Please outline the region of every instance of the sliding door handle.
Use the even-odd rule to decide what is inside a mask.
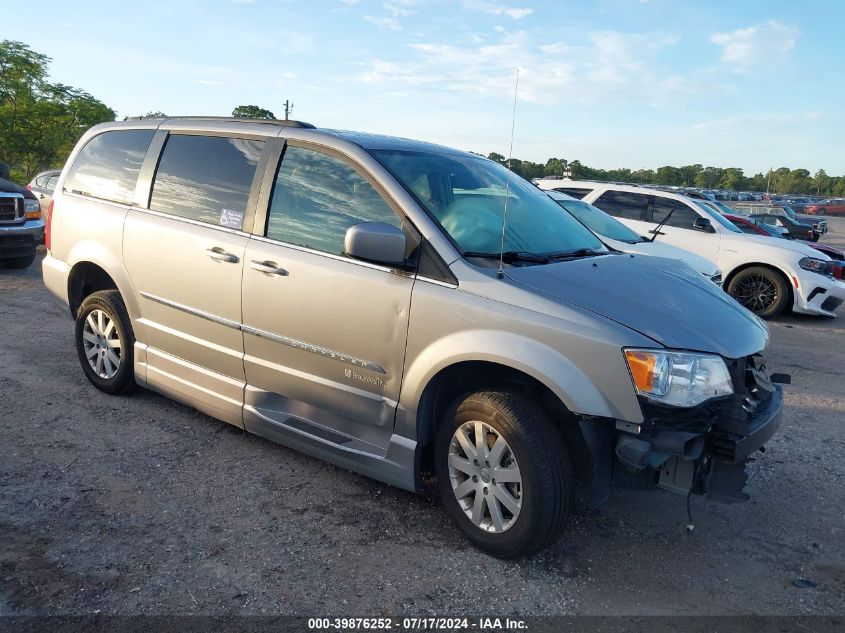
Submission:
[[[275,262],[269,261],[260,261],[252,260],[250,263],[250,268],[263,273],[281,276],[287,276],[288,272],[287,270],[278,266]]]
[[[205,251],[207,256],[215,260],[222,261],[228,263],[235,263],[239,262],[239,258],[235,255],[227,252],[220,247],[213,247]]]

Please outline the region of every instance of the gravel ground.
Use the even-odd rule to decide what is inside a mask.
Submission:
[[[147,391],[115,398],[96,391],[84,378],[72,347],[72,320],[48,299],[37,264],[25,271],[0,270],[0,532],[0,615],[89,614],[296,614],[300,615],[455,614],[543,615],[548,614],[650,615],[655,614],[842,614],[845,601],[845,527],[841,516],[845,501],[843,364],[845,320],[786,316],[771,325],[770,370],[792,373],[793,384],[787,387],[784,427],[751,467],[749,503],[722,507],[694,497],[695,532],[687,535],[684,498],[664,492],[615,491],[607,508],[593,512],[581,504],[558,545],[528,560],[504,563],[472,549],[450,524],[434,494],[412,495],[275,445]],[[845,218],[832,220],[827,242],[845,244]],[[816,587],[794,587],[797,578],[810,579]]]

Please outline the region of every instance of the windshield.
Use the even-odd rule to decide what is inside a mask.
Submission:
[[[620,222],[591,204],[578,200],[561,199],[552,197],[554,201],[566,210],[595,234],[608,238],[633,244],[643,241],[642,237]]]
[[[783,211],[785,212],[787,216],[794,220],[798,220],[797,215],[795,212],[791,207],[787,206],[782,206]]]
[[[501,248],[503,216],[507,190],[507,223],[503,251],[543,255],[554,255],[583,250],[607,252],[602,243],[580,223],[564,211],[543,192],[515,174],[511,174],[507,187],[508,169],[490,160],[462,154],[375,149],[369,152],[412,193],[426,210],[441,226],[463,253],[498,254]]]
[[[729,231],[735,233],[742,233],[742,231],[720,213],[712,208],[704,201],[697,200],[694,202],[698,203],[698,207],[706,213],[709,217],[713,219]]]

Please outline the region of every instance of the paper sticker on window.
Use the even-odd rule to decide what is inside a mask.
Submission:
[[[219,225],[240,230],[242,227],[244,215],[243,211],[237,211],[226,209],[221,210]]]

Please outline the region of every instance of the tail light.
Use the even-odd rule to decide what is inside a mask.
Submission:
[[[52,218],[54,207],[54,200],[51,200],[48,209],[47,217],[44,240],[45,248],[49,251],[51,251],[51,232]]]
[[[841,280],[845,280],[845,262],[839,261],[833,262],[832,269],[832,273],[835,278]]]

